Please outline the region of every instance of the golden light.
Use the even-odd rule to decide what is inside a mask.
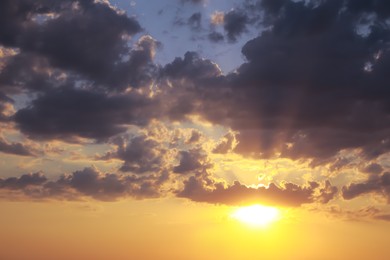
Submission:
[[[275,221],[279,218],[279,211],[277,208],[264,206],[260,205],[251,205],[253,206],[242,207],[236,210],[231,216],[239,221],[240,221],[246,224],[257,227],[262,227],[266,226]]]

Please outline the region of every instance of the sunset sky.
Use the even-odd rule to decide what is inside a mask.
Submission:
[[[390,0],[76,0],[0,0],[0,260],[98,259],[170,259],[357,260],[363,259],[388,260],[390,255]]]

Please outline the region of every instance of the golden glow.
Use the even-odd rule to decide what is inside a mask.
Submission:
[[[242,207],[236,210],[232,215],[232,217],[240,221],[250,225],[252,226],[261,227],[266,226],[271,223],[275,221],[279,218],[279,210],[276,208],[272,207],[268,207],[260,205],[251,205],[253,206]]]

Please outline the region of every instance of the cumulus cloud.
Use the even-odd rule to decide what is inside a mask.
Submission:
[[[171,79],[185,79],[187,86],[177,84],[181,92],[188,91],[192,97],[192,104],[185,103],[189,110],[179,110],[185,113],[199,114],[213,123],[228,126],[239,133],[236,152],[268,158],[276,155],[296,159],[306,158],[314,160],[316,164],[334,158],[341,150],[361,150],[361,155],[370,160],[374,159],[390,151],[389,131],[390,131],[387,78],[386,68],[389,61],[388,45],[390,41],[390,31],[384,24],[385,14],[374,16],[376,20],[367,31],[367,36],[360,35],[356,30],[361,20],[366,14],[363,10],[350,7],[342,2],[332,0],[317,2],[287,1],[260,1],[259,5],[266,14],[261,22],[271,24],[259,36],[247,42],[241,50],[247,61],[234,72],[222,77],[207,60],[200,59],[193,53],[187,53],[184,58],[178,58],[163,69],[163,75]],[[246,27],[246,8],[232,10],[232,17],[241,16],[241,22],[232,22],[231,38],[238,36]],[[364,69],[366,62],[372,62],[372,70],[368,71]],[[367,12],[379,12],[376,8],[368,7]],[[191,81],[197,89],[190,89]]]
[[[254,188],[246,186],[237,181],[233,185],[227,186],[204,175],[197,176],[192,176],[186,181],[185,181],[183,190],[179,191],[177,195],[186,198],[199,202],[203,202],[219,204],[234,205],[243,205],[256,203],[287,206],[296,207],[306,203],[311,203],[316,202],[326,203],[333,198],[337,189],[329,184],[331,183],[326,183],[325,188],[321,188],[319,192],[320,195],[316,195],[317,191],[319,188],[320,184],[315,182],[311,182],[306,186],[301,186],[291,183],[285,183],[282,187],[272,183],[267,187],[262,187]],[[328,192],[330,188],[332,191]]]
[[[379,174],[383,172],[384,170],[382,166],[380,164],[376,163],[372,163],[363,168],[363,172],[364,172],[372,174]]]
[[[27,174],[20,177],[13,177],[5,179],[0,179],[0,188],[3,192],[12,191],[18,191],[27,198],[38,199],[58,199],[77,200],[87,196],[98,200],[109,201],[115,200],[120,198],[131,197],[139,199],[146,198],[156,197],[160,196],[161,190],[161,185],[168,179],[166,175],[159,175],[161,176],[152,175],[141,177],[111,173],[104,174],[94,168],[86,168],[82,170],[73,172],[72,174],[60,176],[56,181],[48,180],[42,173]]]
[[[237,142],[235,134],[231,132],[230,132],[226,134],[213,150],[214,153],[223,154],[225,154],[234,150],[234,149],[237,145]]]
[[[5,19],[0,28],[0,44],[10,47],[19,48],[20,53],[13,58],[21,60],[18,56],[30,55],[29,61],[34,63],[36,70],[40,69],[36,60],[47,63],[56,68],[71,72],[90,80],[99,85],[104,85],[109,88],[124,88],[130,85],[137,87],[142,81],[138,67],[142,67],[143,75],[147,74],[150,63],[149,54],[150,50],[130,50],[128,46],[128,38],[141,31],[141,27],[137,21],[114,9],[106,3],[92,0],[78,1],[51,1],[41,0],[37,1],[25,0],[18,1],[2,1],[0,8],[2,12],[1,19]],[[9,65],[13,65],[12,71],[17,75],[16,71],[29,70],[29,65],[14,61]],[[12,74],[9,69],[5,69],[0,78],[11,78]],[[36,71],[29,71],[36,77]]]
[[[377,175],[370,175],[367,181],[358,183],[351,183],[350,185],[342,187],[342,194],[344,199],[349,200],[365,194],[374,193],[382,195],[386,198],[388,203],[390,203],[390,172],[384,172],[383,174]]]
[[[389,41],[389,30],[381,23],[387,16],[385,3],[367,4],[329,0],[315,3],[299,1],[255,1],[253,11],[266,12],[261,23],[271,23],[270,27],[244,45],[242,51],[247,61],[232,73],[224,76],[216,64],[191,51],[160,69],[153,62],[153,56],[158,44],[152,37],[143,37],[130,48],[126,36],[132,36],[142,30],[135,18],[130,18],[102,2],[82,1],[60,5],[56,2],[23,0],[18,2],[6,1],[2,3],[4,15],[13,21],[2,25],[0,41],[3,45],[20,48],[20,52],[9,59],[0,75],[1,88],[10,85],[42,92],[30,105],[18,111],[13,118],[22,132],[31,137],[45,139],[75,136],[102,139],[124,132],[127,124],[145,125],[151,117],[180,120],[191,114],[196,114],[213,123],[227,126],[238,132],[236,152],[270,157],[276,154],[295,159],[305,158],[325,161],[344,149],[360,149],[369,160],[389,152],[389,114],[386,68],[390,57],[386,47]],[[224,14],[224,26],[231,41],[238,37],[252,21],[248,10],[243,6]],[[136,87],[152,81],[158,82],[152,100],[145,94],[134,94],[108,95],[102,85],[109,86],[109,91],[122,91],[129,86]],[[367,12],[377,14],[375,23],[370,26],[365,37],[358,34],[356,28]],[[68,54],[59,51],[63,43],[57,43],[59,31],[75,31],[63,40],[67,45]],[[28,14],[47,14],[51,12],[56,15],[39,22],[31,18]],[[93,33],[95,22],[100,23],[106,21],[99,34]],[[367,62],[372,62],[372,71],[365,71],[364,67]],[[71,100],[77,97],[77,111],[72,109],[73,105]],[[93,81],[84,85],[74,79]],[[193,20],[196,26],[199,16],[196,12]],[[214,35],[214,40],[219,41],[221,35]],[[83,90],[71,86],[83,85]],[[25,9],[19,7],[21,3],[26,4]],[[84,26],[80,28],[79,21],[83,21]],[[87,42],[97,42],[92,47]],[[109,122],[102,126],[99,121]]]
[[[65,87],[47,92],[43,95],[32,101],[31,106],[21,109],[14,114],[14,119],[22,132],[28,136],[38,139],[61,139],[70,140],[74,137],[91,138],[101,140],[123,132],[127,129],[126,124],[134,124],[145,125],[150,118],[146,108],[151,101],[145,97],[134,92],[127,95],[116,95],[108,96],[103,93],[69,87]]]
[[[0,137],[0,152],[17,155],[24,156],[30,156],[34,155],[34,154],[31,148],[21,143],[10,143]]]
[[[192,130],[190,136],[186,142],[186,143],[190,144],[197,143],[201,140],[202,136],[203,136],[201,132],[196,130]]]
[[[155,119],[167,122],[190,122],[194,116],[213,125],[219,125],[232,130],[211,149],[215,153],[223,154],[234,152],[258,158],[286,157],[296,160],[312,160],[314,165],[331,162],[331,169],[338,170],[350,162],[339,157],[339,153],[352,150],[367,161],[361,171],[371,173],[366,182],[352,183],[343,188],[343,198],[349,199],[368,193],[378,193],[388,197],[388,174],[383,166],[374,163],[390,153],[389,89],[390,33],[387,23],[390,16],[390,6],[386,0],[371,1],[335,0],[313,1],[271,0],[248,1],[226,13],[214,13],[211,18],[211,31],[208,36],[215,44],[226,39],[233,43],[246,31],[258,29],[255,37],[243,45],[242,52],[245,62],[231,73],[224,75],[216,63],[194,52],[188,52],[165,65],[156,65],[154,58],[160,43],[150,36],[139,36],[143,29],[134,17],[130,17],[102,1],[85,0],[73,1],[22,0],[0,2],[0,44],[13,53],[0,60],[0,122],[8,124],[29,138],[40,140],[60,139],[68,142],[83,137],[103,143],[128,131],[130,126],[146,127]],[[173,147],[171,140],[164,142],[147,135],[140,135],[115,143],[116,149],[101,158],[122,160],[121,171],[138,174],[128,178],[121,174],[104,174],[89,168],[41,185],[26,185],[22,191],[40,194],[62,194],[64,190],[99,198],[114,198],[128,195],[141,196],[147,190],[154,195],[157,177],[149,178],[152,173],[175,172],[175,178],[188,178],[184,189],[177,195],[195,200],[229,204],[252,199],[277,202],[293,205],[315,202],[326,203],[335,197],[337,189],[328,182],[323,184],[313,183],[303,186],[288,183],[283,186],[252,188],[239,183],[229,186],[197,176],[211,167],[206,151],[197,146],[202,142],[201,133],[194,131],[179,145],[175,145],[176,164],[166,164],[168,151]],[[0,139],[0,151],[22,155],[30,155],[29,147],[17,141],[12,143]],[[13,102],[10,96],[22,93],[28,96],[27,106],[18,106],[15,114],[8,113]],[[202,13],[196,12],[186,21],[194,30],[201,28]],[[203,1],[181,1],[195,3]]]
[[[207,169],[208,168],[212,167],[212,165],[209,161],[206,153],[201,149],[190,149],[192,150],[185,151],[181,151],[180,154],[180,161],[179,165],[178,165],[173,168],[173,172],[176,173],[182,174],[195,173],[199,171],[203,171]]]
[[[5,179],[1,179],[0,177],[0,188],[3,189],[22,189],[28,186],[37,186],[41,185],[47,181],[47,179],[43,174],[38,172],[38,173],[29,174],[25,174],[19,177],[12,177]]]
[[[168,150],[159,142],[145,135],[141,135],[132,138],[127,142],[122,138],[118,138],[115,143],[117,144],[117,149],[113,152],[109,152],[103,159],[117,158],[124,162],[120,169],[121,171],[126,172],[131,172],[139,174],[147,173],[151,173],[158,172],[165,169],[168,159]]]
[[[123,172],[128,172],[140,175],[145,175],[155,173],[169,172],[186,175],[195,174],[213,167],[207,152],[200,147],[199,144],[201,134],[198,130],[193,130],[186,135],[186,134],[179,130],[170,133],[168,129],[157,129],[158,125],[151,127],[150,133],[141,133],[140,135],[128,137],[122,136],[115,138],[112,142],[115,146],[114,150],[107,152],[104,156],[99,156],[95,159],[102,160],[116,159],[123,162],[119,170]],[[156,133],[153,131],[161,131],[161,133]],[[186,150],[179,150],[186,148]]]
[[[243,12],[240,10],[232,10],[225,14],[223,20],[224,24],[224,28],[227,34],[228,39],[233,42],[237,40],[237,37],[241,35],[246,29],[247,24],[249,23],[249,19],[245,12]]]
[[[183,79],[197,81],[212,79],[221,75],[221,71],[217,65],[211,61],[206,59],[202,59],[196,52],[186,52],[183,58],[176,58],[173,62],[168,64],[164,67],[162,71],[162,75],[171,79]]]

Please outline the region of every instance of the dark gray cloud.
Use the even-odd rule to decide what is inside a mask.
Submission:
[[[0,27],[0,43],[8,47],[19,48],[20,53],[11,59],[0,76],[0,85],[24,84],[25,89],[32,85],[36,88],[42,88],[47,85],[48,70],[59,69],[66,73],[70,73],[79,78],[90,81],[97,86],[112,90],[123,90],[129,86],[138,87],[147,83],[156,72],[156,68],[152,61],[157,43],[149,37],[143,37],[133,49],[129,47],[129,39],[142,30],[139,24],[135,19],[117,11],[104,3],[90,0],[74,1],[69,0],[61,1],[52,1],[42,0],[36,1],[26,0],[10,1],[2,1],[0,8],[3,21]]]
[[[36,31],[31,30],[26,34],[20,47],[24,50],[28,51],[32,51],[42,55],[50,61],[52,65],[78,72],[100,82],[111,81],[110,77],[114,76],[115,70],[124,64],[115,65],[120,61],[122,55],[128,54],[127,42],[123,37],[127,35],[132,35],[140,31],[140,26],[135,20],[124,15],[120,15],[116,11],[103,4],[84,1],[79,3],[79,10],[72,9],[63,11],[60,17],[46,22],[43,26],[39,26]]]
[[[202,134],[202,133],[197,130],[192,130],[190,138],[186,141],[186,143],[191,144],[198,143],[201,139],[203,135]]]
[[[236,137],[234,133],[233,133],[230,132],[226,134],[213,150],[213,153],[221,154],[225,154],[229,152],[233,151],[236,145]]]
[[[9,103],[13,103],[13,100],[4,94],[5,93],[0,92],[0,102],[4,102],[5,104],[5,102]]]
[[[212,71],[212,63],[200,59],[193,53],[189,54],[183,59],[178,58],[164,69],[165,75],[173,79],[185,79],[196,85],[194,90],[189,82],[178,86],[181,90],[185,89],[192,98],[192,105],[186,100],[187,109],[180,112],[200,114],[209,121],[231,127],[239,132],[238,139],[239,143],[235,151],[244,154],[270,157],[278,155],[295,159],[305,158],[314,160],[313,165],[327,161],[344,149],[361,149],[361,155],[370,160],[378,157],[390,151],[389,89],[387,83],[389,79],[386,69],[390,63],[390,53],[388,49],[390,42],[390,31],[386,25],[382,15],[374,16],[372,25],[368,26],[365,37],[360,34],[358,28],[362,20],[368,14],[350,8],[341,1],[331,0],[306,3],[286,0],[273,2],[269,1],[258,2],[266,14],[261,22],[269,23],[269,28],[243,46],[242,52],[247,61],[238,68],[235,72],[225,76],[205,72]],[[370,8],[367,12],[380,12]],[[240,12],[245,12],[245,8],[240,8]]]
[[[243,205],[257,203],[272,205],[279,205],[296,207],[306,203],[312,203],[316,201],[323,203],[326,203],[334,197],[336,189],[327,182],[326,186],[319,191],[320,195],[315,195],[317,189],[319,189],[319,184],[315,182],[308,183],[308,186],[301,186],[291,183],[285,183],[283,188],[272,183],[267,187],[252,188],[241,184],[237,181],[230,186],[225,187],[223,183],[217,182],[205,176],[191,176],[185,183],[184,189],[178,192],[178,196],[190,199],[194,201],[219,204],[236,205]]]
[[[26,156],[30,156],[34,155],[33,151],[27,146],[21,143],[10,143],[0,137],[0,152],[5,153],[17,155]]]
[[[21,53],[16,55],[12,56],[7,59],[5,68],[0,71],[0,89],[2,89],[10,94],[19,93],[27,89],[33,91],[38,91],[42,92],[66,83],[65,79],[60,78],[64,75],[62,71],[53,69],[46,58],[30,53]]]
[[[175,137],[171,140],[168,136],[164,140],[143,134],[132,137],[120,136],[111,141],[117,147],[103,156],[99,156],[95,159],[102,160],[118,159],[123,161],[120,171],[125,172],[129,172],[137,174],[144,174],[167,172],[171,172],[181,174],[196,174],[212,167],[212,165],[205,151],[200,148],[190,148],[189,150],[177,151],[179,143],[185,143],[191,147],[199,142],[200,132],[193,130],[189,140],[181,140]],[[179,161],[179,165],[175,165],[175,158]]]
[[[127,143],[127,140],[123,138],[117,138],[114,143],[118,146],[115,151],[107,153],[102,159],[107,159],[116,158],[121,160],[124,162],[120,169],[121,171],[126,172],[131,172],[139,174],[154,172],[159,172],[165,169],[167,149],[159,142],[145,135],[142,135],[131,138]]]
[[[390,172],[385,172],[380,175],[370,175],[367,181],[359,183],[351,183],[350,185],[342,187],[342,194],[344,199],[349,200],[364,194],[375,193],[383,195],[387,200],[390,204]]]
[[[236,41],[239,36],[246,31],[246,27],[249,22],[249,18],[246,14],[246,13],[240,10],[232,10],[225,14],[224,19],[224,30],[226,31],[228,39],[233,42]]]
[[[162,174],[158,176],[152,175],[141,177],[111,173],[104,174],[93,168],[86,168],[80,171],[76,171],[69,175],[64,175],[53,181],[48,180],[45,176],[39,173],[23,175],[19,178],[15,177],[4,179],[0,179],[0,190],[5,192],[8,190],[20,191],[23,195],[33,199],[57,199],[78,200],[84,197],[90,197],[99,200],[110,201],[126,197],[132,197],[138,199],[156,197],[161,196],[161,186],[168,178],[166,174]]]
[[[18,35],[23,29],[26,20],[30,10],[36,9],[36,5],[33,1],[20,0],[16,1],[1,1],[0,6],[0,41],[7,46],[16,44],[16,39]]]
[[[379,174],[383,172],[384,171],[383,167],[380,164],[376,163],[372,163],[368,165],[364,168],[363,167],[363,172],[364,172],[372,174]]]
[[[148,113],[146,108],[151,101],[141,95],[134,93],[127,95],[118,95],[108,96],[102,93],[72,88],[62,88],[47,92],[33,101],[31,106],[21,109],[15,114],[14,119],[21,131],[25,134],[33,138],[42,139],[70,139],[73,137],[81,137],[102,140],[112,136],[123,132],[127,130],[126,124],[134,124],[145,125],[149,119]]]
[[[176,58],[173,62],[166,65],[162,70],[162,75],[171,79],[183,79],[197,81],[203,81],[208,79],[212,79],[221,75],[221,72],[217,65],[211,61],[206,59],[202,59],[196,52],[188,52],[184,54],[184,58]]]
[[[201,29],[202,25],[202,14],[199,12],[195,12],[197,13],[193,13],[188,19],[188,24],[192,30],[199,31]]]
[[[98,199],[107,200],[115,199],[115,198],[127,196],[144,197],[155,197],[159,195],[158,188],[152,178],[142,178],[144,179],[128,176],[123,176],[116,174],[103,174],[92,168],[85,168],[84,170],[75,172],[59,181],[61,185],[64,185],[74,189],[82,194]]]
[[[12,177],[5,179],[1,179],[0,177],[0,189],[14,189],[12,190],[22,189],[28,186],[37,186],[41,185],[47,181],[47,178],[41,173],[34,173],[32,174],[25,174],[19,177]]]
[[[224,38],[223,34],[220,33],[215,31],[213,31],[209,33],[208,36],[209,40],[216,43],[220,42],[224,40]]]
[[[180,154],[180,161],[179,165],[178,165],[173,168],[173,172],[175,173],[184,174],[192,174],[197,172],[206,170],[208,168],[212,167],[212,165],[209,161],[206,152],[201,149],[190,149],[192,150],[185,151],[181,151]]]
[[[371,12],[376,14],[380,16],[380,17],[384,17],[386,18],[390,16],[390,4],[388,1],[384,0],[348,0],[347,2],[347,6],[351,11],[365,13],[369,13]]]
[[[317,195],[316,200],[320,202],[325,204],[332,200],[336,195],[338,191],[338,189],[336,186],[332,186],[330,182],[331,181],[325,181],[325,183],[323,187],[319,189],[319,195]]]
[[[289,1],[287,0],[262,0],[256,2],[257,6],[260,5],[260,7],[264,9],[267,13],[273,14],[278,13],[283,6]]]

